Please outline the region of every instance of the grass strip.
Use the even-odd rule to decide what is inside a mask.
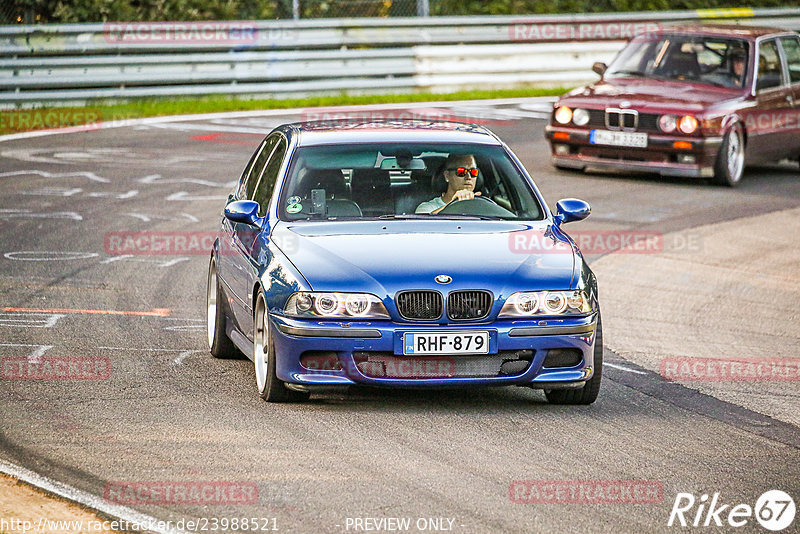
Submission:
[[[344,106],[379,104],[494,99],[561,95],[569,89],[520,88],[516,89],[462,91],[449,93],[420,93],[369,95],[335,95],[282,99],[249,99],[214,96],[195,98],[158,98],[133,100],[128,102],[111,104],[102,102],[88,103],[84,106],[46,107],[0,110],[0,134],[6,134],[43,129],[99,124],[104,121],[126,120],[139,118],[172,115],[275,109]]]

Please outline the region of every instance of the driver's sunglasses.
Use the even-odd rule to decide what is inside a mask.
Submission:
[[[478,168],[471,168],[459,167],[457,168],[452,168],[447,170],[455,171],[456,176],[461,177],[465,177],[469,174],[473,177],[477,177],[479,173]]]

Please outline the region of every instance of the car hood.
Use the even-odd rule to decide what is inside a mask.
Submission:
[[[672,111],[688,113],[697,113],[712,105],[741,97],[741,90],[721,88],[707,85],[701,85],[678,81],[670,81],[655,79],[626,79],[601,80],[590,86],[574,90],[561,98],[560,104],[576,107],[585,106],[593,108],[618,107],[623,100],[629,103],[627,107],[641,111],[663,112]]]
[[[278,223],[273,232],[273,238],[315,291],[355,291],[372,293],[382,298],[406,289],[489,289],[498,297],[507,297],[511,292],[527,289],[555,290],[573,288],[575,263],[574,250],[569,246],[564,246],[563,235],[547,221],[535,222],[476,221],[396,221],[383,221]],[[437,275],[449,275],[453,281],[446,286],[435,283]]]

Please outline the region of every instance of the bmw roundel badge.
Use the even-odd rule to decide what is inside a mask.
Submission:
[[[443,275],[438,275],[435,277],[435,281],[440,284],[449,284],[452,280],[451,276],[441,274]]]

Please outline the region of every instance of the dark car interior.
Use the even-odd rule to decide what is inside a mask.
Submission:
[[[285,196],[284,204],[288,218],[294,219],[322,217],[329,218],[367,218],[414,214],[420,204],[441,195],[448,188],[442,171],[447,155],[432,154],[414,157],[420,162],[405,169],[388,165],[353,168],[320,168],[308,166],[299,170],[294,184]],[[472,214],[515,218],[517,212],[521,211],[520,201],[509,195],[502,179],[497,176],[490,160],[476,153],[475,157],[479,172],[474,190],[490,201],[482,200],[465,214]]]
[[[660,41],[635,41],[625,49],[607,70],[609,76],[619,73],[623,75],[637,74],[659,78],[705,83],[725,87],[743,87],[748,66],[749,45],[745,40],[698,36],[665,35]],[[734,67],[737,59],[744,63],[739,71]]]

